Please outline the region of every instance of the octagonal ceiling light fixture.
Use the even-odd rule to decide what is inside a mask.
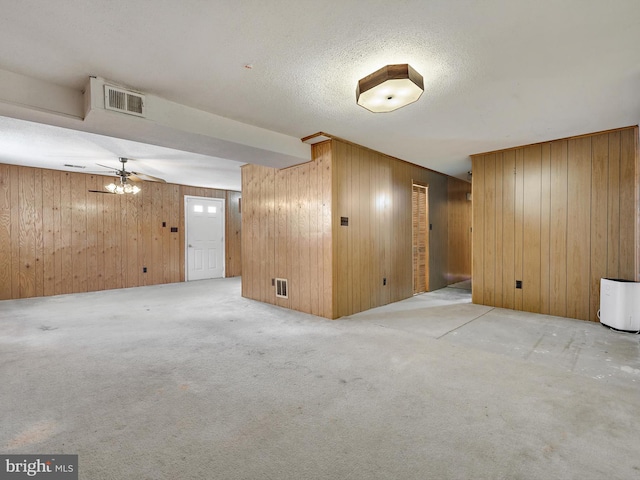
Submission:
[[[357,104],[372,112],[377,113],[390,112],[405,106],[418,100],[424,91],[423,77],[408,64],[397,64],[395,65],[388,65],[359,80],[356,92]]]

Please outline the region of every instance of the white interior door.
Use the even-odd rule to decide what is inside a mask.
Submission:
[[[208,198],[185,196],[186,220],[186,248],[187,266],[186,281],[223,277],[224,273],[224,200]]]

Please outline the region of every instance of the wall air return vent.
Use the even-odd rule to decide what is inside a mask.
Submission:
[[[276,297],[283,298],[288,298],[288,289],[287,280],[285,279],[277,278],[275,279],[276,287]]]
[[[116,111],[123,113],[144,117],[144,95],[138,93],[107,85],[104,86],[105,98],[105,109]]]

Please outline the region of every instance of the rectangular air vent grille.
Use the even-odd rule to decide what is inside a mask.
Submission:
[[[135,92],[129,91],[111,86],[105,84],[105,108],[111,110],[138,116],[144,116],[144,95]]]
[[[277,278],[275,279],[276,285],[276,297],[284,298],[288,298],[288,289],[287,280],[285,279]]]

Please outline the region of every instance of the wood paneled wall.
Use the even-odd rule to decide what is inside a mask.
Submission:
[[[638,176],[638,128],[634,127],[474,156],[473,161],[473,302],[481,304],[594,321],[598,321],[600,279],[604,277],[637,280]],[[515,280],[522,280],[522,289],[515,289]]]
[[[429,238],[429,286],[431,291],[448,285],[448,177],[360,146],[332,139],[334,191],[334,301],[336,317],[341,317],[404,299],[413,296],[412,216],[412,187],[414,183],[428,187],[429,220],[431,227]],[[340,224],[341,217],[349,217],[349,227]]]
[[[329,318],[337,318],[409,297],[413,294],[411,196],[413,183],[428,186],[430,222],[432,226],[429,252],[431,289],[441,288],[449,283],[448,244],[450,240],[448,198],[449,177],[346,142],[334,139],[312,146],[312,162],[281,170],[252,165],[243,166],[243,296]],[[271,278],[286,278],[289,282],[289,299],[276,298]],[[349,226],[341,226],[341,217],[348,217]]]
[[[332,301],[331,170],[331,147],[329,142],[312,146],[314,161],[289,168],[280,170],[254,165],[245,165],[242,170],[243,211],[242,220],[243,237],[242,242],[243,296],[261,301],[328,318],[334,318]],[[275,297],[275,287],[271,284],[274,278],[288,279],[288,298]]]
[[[471,243],[472,203],[467,196],[471,194],[471,183],[454,178],[448,178],[448,204],[449,220],[448,227],[449,231],[448,240],[448,265],[447,280],[449,284],[454,283],[471,278]]]
[[[176,282],[184,280],[184,217],[183,194],[227,198],[227,205],[237,205],[238,192],[187,187],[178,185],[145,182],[139,195],[114,195],[88,192],[101,189],[112,177],[0,164],[0,299],[22,298]],[[239,213],[231,207],[227,214],[227,258],[232,258],[227,264],[227,276],[240,273],[239,244]],[[171,232],[171,227],[179,227],[177,234]]]

